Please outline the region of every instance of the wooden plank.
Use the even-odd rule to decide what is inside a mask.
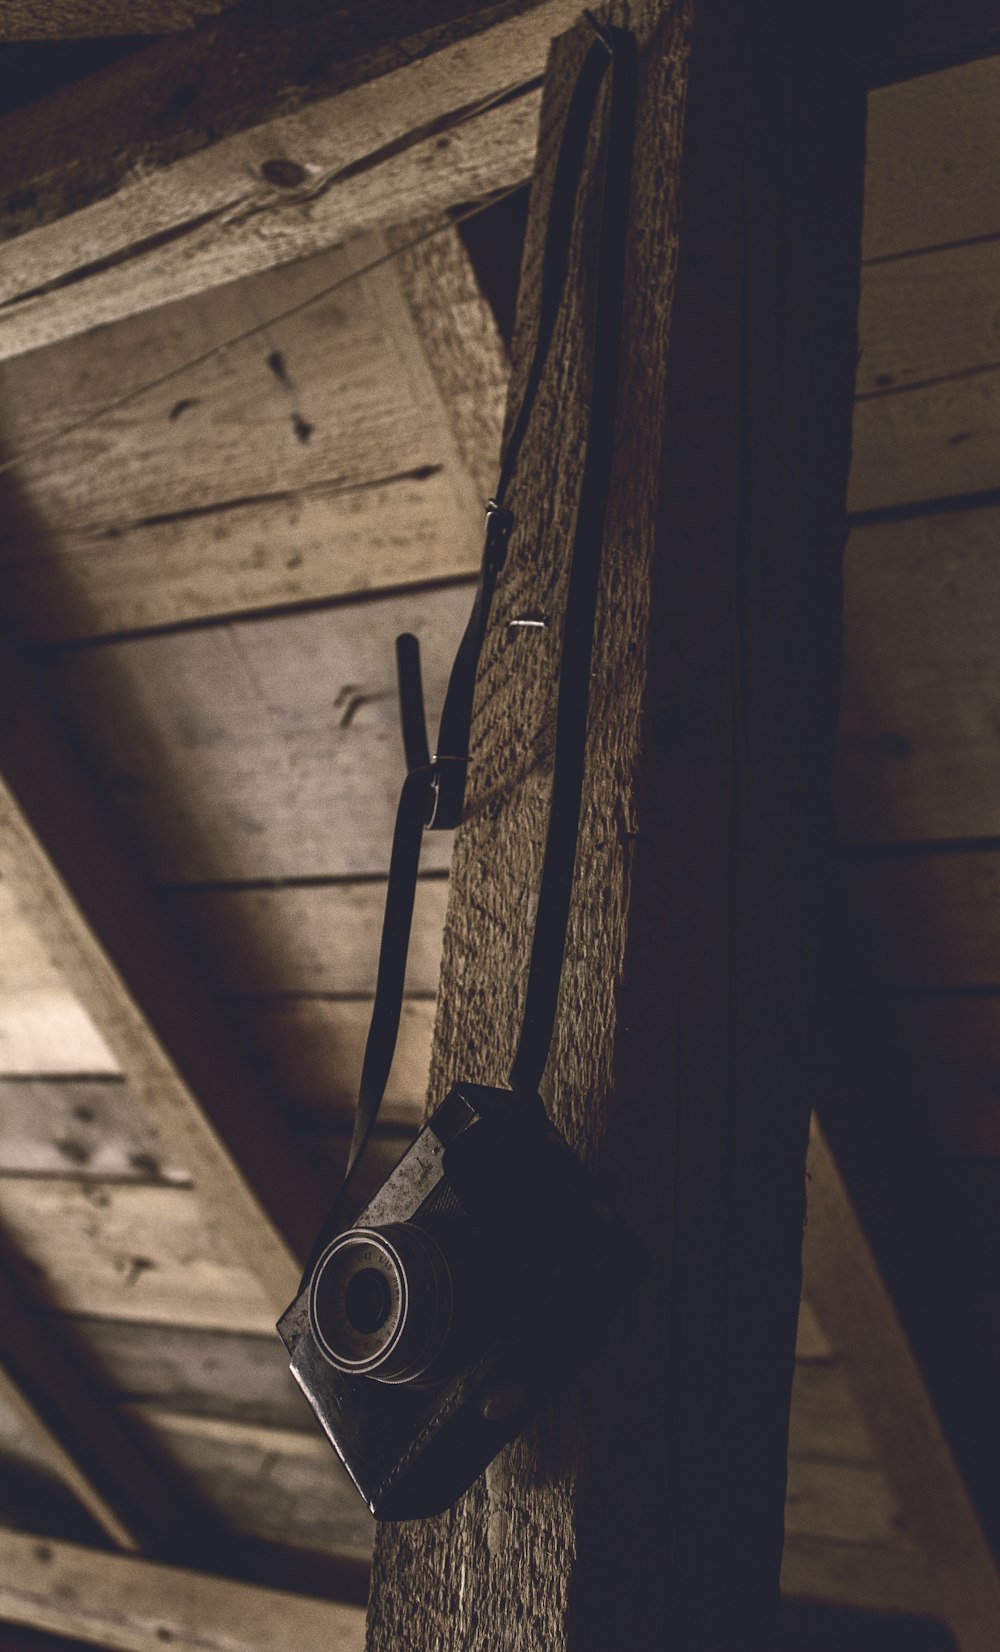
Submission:
[[[351,63],[351,38],[367,31],[314,13],[300,35],[277,8],[263,14],[202,30],[193,52],[210,51],[216,85],[192,118],[168,118],[166,131],[147,115],[177,94],[176,51],[108,70],[86,89],[62,93],[28,118],[8,117],[4,135],[12,182],[0,193],[18,196],[5,228],[19,239],[0,255],[0,354],[7,357],[140,310],[318,251],[357,233],[448,208],[524,181],[534,156],[537,94],[505,95],[539,75],[551,35],[574,15],[568,0],[550,0],[544,5],[475,11],[456,27],[441,26],[441,7],[423,36]],[[233,101],[214,123],[205,117],[220,95]],[[341,62],[340,73],[315,74],[320,56]],[[386,40],[384,11],[366,30]],[[289,112],[261,121],[261,111],[283,104]],[[420,12],[408,14],[407,27],[420,30]],[[298,60],[289,86],[288,49]],[[85,160],[79,133],[85,121],[88,140]],[[219,61],[232,65],[227,76],[217,75]],[[72,219],[53,222],[73,203]]]
[[[228,993],[253,995],[284,994],[355,995],[374,992],[385,889],[383,880],[297,886],[177,891],[169,903],[221,988]],[[409,992],[430,995],[437,991],[448,884],[441,878],[424,878],[418,885],[406,983]]]
[[[988,509],[951,512],[855,527],[850,536],[845,564],[845,660],[838,756],[837,801],[841,834],[847,841],[880,842],[975,838],[995,834],[1000,813],[1000,752],[995,734],[1000,716],[1000,644],[993,619],[1000,597],[1000,574],[995,553],[1000,511]]]
[[[185,1415],[148,1404],[131,1404],[126,1412],[153,1446],[196,1491],[216,1516],[241,1534],[296,1548],[318,1549],[343,1558],[367,1559],[371,1552],[374,1522],[325,1436],[315,1428],[304,1432],[212,1417]]]
[[[1000,234],[1000,200],[997,193],[995,157],[1000,136],[1000,60],[988,57],[875,91],[869,96],[863,254],[866,259],[886,258],[925,247],[937,246]]]
[[[791,1536],[892,1547],[906,1531],[897,1501],[887,1483],[881,1467],[874,1463],[859,1463],[790,1457],[788,1467],[788,1487],[785,1516],[786,1530]]]
[[[71,435],[19,467],[18,479],[31,496],[4,526],[5,555],[47,555],[50,541],[69,558],[80,541],[114,546],[112,534],[185,522],[210,534],[213,524],[198,515],[247,500],[264,504],[303,492],[358,487],[440,462],[436,426],[415,405],[382,320],[353,275],[354,262],[342,247],[123,322],[92,337],[75,337],[29,361],[8,362],[0,369],[6,438],[12,451],[93,416],[109,401],[219,347],[235,335],[333,288],[310,308],[215,355]]]
[[[81,1004],[71,994],[36,933],[19,908],[9,881],[0,880],[0,1074],[73,1073],[111,1074],[120,1071],[112,1053]]]
[[[797,1327],[796,1358],[798,1362],[822,1360],[829,1361],[835,1357],[832,1343],[820,1324],[813,1307],[807,1296],[803,1295],[800,1300]]]
[[[73,1637],[118,1652],[160,1652],[166,1640],[181,1652],[285,1652],[291,1642],[302,1652],[363,1652],[364,1614],[361,1608],[300,1596],[79,1547],[0,1531],[0,1618]]]
[[[393,637],[406,629],[421,638],[428,716],[437,719],[452,661],[471,606],[465,585],[377,599],[359,605],[103,645],[64,655],[53,679],[60,705],[156,880],[173,883],[375,874],[387,871],[397,799],[404,771],[396,694]],[[426,868],[446,867],[450,854],[450,833],[431,834],[422,860]]]
[[[996,941],[1000,919],[1000,854],[986,846],[980,851],[875,855],[846,859],[841,874],[843,897],[841,920],[845,934],[845,949],[841,961],[842,981],[850,987],[939,989],[1000,984],[1000,961]]]
[[[585,869],[571,925],[561,1018],[544,1091],[557,1121],[600,1169],[661,1266],[642,1308],[591,1360],[585,1384],[555,1405],[445,1518],[376,1535],[369,1652],[400,1646],[419,1600],[426,1643],[552,1648],[685,1643],[741,1649],[771,1644],[776,1609],[801,1226],[804,1066],[813,1009],[802,943],[818,851],[806,822],[822,818],[833,736],[826,669],[837,656],[837,526],[847,468],[861,162],[861,102],[825,37],[815,57],[761,8],[712,5],[627,8],[644,50],[620,452],[607,529],[579,866]],[[553,616],[548,634],[510,638],[503,609],[486,637],[469,814],[457,840],[431,1087],[440,1094],[474,1054],[477,1077],[501,1083],[515,1046],[520,978],[545,819],[555,648],[581,453],[580,287],[573,270],[550,381],[511,497],[518,523],[503,578],[510,597]],[[583,28],[553,55],[525,259],[525,291],[512,356],[515,387],[526,374],[558,116],[589,35]],[[764,778],[797,772],[796,800]],[[683,134],[686,217],[675,216]],[[813,477],[803,488],[794,451]]]
[[[478,529],[455,519],[452,484],[442,470],[430,468],[385,481],[344,488],[303,488],[288,495],[208,507],[204,515],[67,539],[45,538],[43,552],[0,561],[0,587],[5,607],[29,642],[56,642],[167,626],[272,607],[288,607],[469,574],[479,565]]]
[[[88,1079],[35,1078],[23,1080],[0,1079],[0,1174],[67,1175],[82,1179],[161,1180],[176,1185],[189,1185],[189,1171],[172,1157],[159,1131],[143,1113],[141,1104],[124,1079]]]
[[[354,1107],[371,1012],[371,999],[294,998],[286,1000],[243,1000],[233,1008],[251,1049],[288,1106],[318,1119],[342,1124],[350,1119]],[[404,999],[398,1046],[380,1116],[385,1126],[417,1127],[422,1120],[429,1067],[434,1008],[433,999]]]
[[[833,1602],[894,1614],[902,1612],[936,1615],[937,1596],[925,1557],[913,1545],[896,1542],[882,1546],[871,1546],[854,1542],[833,1542],[789,1534],[784,1547],[781,1581],[785,1596]]]
[[[38,1315],[6,1264],[0,1274],[0,1396],[7,1414],[13,1413],[20,1429],[35,1439],[37,1452],[73,1503],[87,1514],[98,1530],[117,1547],[131,1551],[153,1544],[163,1556],[182,1559],[214,1536],[200,1510],[173,1481],[168,1471],[148,1458],[137,1442],[132,1429],[109,1407],[86,1367],[81,1368],[56,1327]]]
[[[255,1262],[274,1303],[286,1296],[299,1271],[290,1244],[307,1245],[322,1203],[311,1168],[298,1151],[270,1101],[143,882],[29,681],[9,654],[0,658],[0,677],[16,711],[0,730],[0,870],[54,963],[98,1022],[135,1092],[178,1158],[195,1176],[206,1211]],[[238,1111],[241,1131],[235,1141],[228,1129]],[[253,1186],[243,1171],[250,1163]]]
[[[968,1484],[969,1471],[983,1472],[983,1442],[977,1448],[981,1457],[956,1460],[954,1441],[945,1433],[940,1414],[941,1391],[933,1399],[913,1353],[912,1330],[886,1288],[884,1253],[875,1250],[857,1218],[856,1207],[819,1127],[814,1124],[810,1150],[809,1217],[805,1234],[804,1264],[817,1312],[833,1334],[874,1437],[885,1473],[899,1498],[905,1522],[932,1562],[940,1607],[963,1651],[990,1647],[1000,1607],[1000,1573]],[[838,1111],[839,1139],[846,1133],[845,1113]],[[871,1214],[863,1203],[862,1220]]]
[[[315,1434],[315,1418],[288,1368],[287,1355],[276,1335],[249,1335],[202,1328],[79,1317],[59,1323],[62,1331],[80,1351],[81,1362],[99,1371],[106,1398],[129,1401],[152,1401],[173,1411],[210,1415]]]
[[[158,35],[189,28],[203,19],[217,14],[231,4],[233,0],[97,0],[46,0],[42,5],[36,0],[6,0],[0,18],[0,41],[88,38],[104,35]]]
[[[796,1362],[791,1401],[789,1448],[791,1457],[799,1459],[837,1460],[854,1464],[875,1463],[875,1454],[871,1438],[841,1364],[833,1361],[804,1360],[799,1357]]]
[[[89,1184],[58,1179],[0,1177],[0,1223],[14,1266],[44,1304],[72,1313],[266,1333],[274,1328],[274,1304],[248,1266],[258,1260],[251,1252],[245,1263],[229,1237],[212,1225],[193,1190],[163,1186],[137,1186],[120,1183]]]
[[[878,1078],[878,1095],[890,1124],[893,1147],[900,1153],[939,1157],[1000,1159],[1000,999],[992,997],[878,997],[854,1002],[853,1013],[864,1024],[866,1058]]]
[[[848,497],[849,510],[856,512],[879,510],[919,501],[947,498],[995,489],[1000,481],[996,442],[1000,425],[1000,372],[994,371],[936,383],[926,388],[860,401],[855,409],[852,466]]]
[[[993,300],[1000,272],[1000,233],[997,238],[944,248],[935,248],[869,265],[863,270],[859,319],[860,353],[856,386],[859,395],[898,393],[910,385],[977,372],[1000,364],[1000,325]]]

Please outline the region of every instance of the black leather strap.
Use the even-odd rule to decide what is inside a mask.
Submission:
[[[623,276],[635,102],[636,54],[633,35],[599,25],[590,17],[596,37],[578,74],[561,136],[546,234],[536,341],[522,396],[503,454],[497,493],[488,506],[483,560],[473,608],[452,669],[433,757],[427,745],[418,640],[407,634],[396,640],[403,740],[408,770],[397,811],[381,940],[377,983],[347,1168],[340,1192],[313,1250],[310,1266],[340,1225],[348,1188],[375,1122],[395,1050],[423,830],[455,827],[461,821],[476,671],[494,592],[515,518],[506,500],[549,353],[568,273],[572,229],[588,140],[605,76],[611,71],[611,105],[604,156],[595,314],[592,393],[564,628],[550,818],[521,1036],[511,1075],[512,1086],[521,1094],[536,1092],[547,1058],[554,1023],[571,890],[582,785],[592,639],[604,518],[610,479],[620,351]]]

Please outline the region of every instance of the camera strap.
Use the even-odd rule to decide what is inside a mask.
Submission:
[[[577,75],[561,137],[544,244],[538,328],[531,363],[503,455],[497,492],[488,505],[482,563],[472,611],[452,667],[433,757],[427,741],[418,640],[409,634],[397,638],[396,653],[403,740],[407,769],[396,814],[373,1008],[346,1171],[338,1197],[313,1250],[314,1259],[338,1226],[349,1184],[372,1131],[387,1082],[397,1038],[423,831],[457,827],[462,817],[476,671],[495,590],[515,518],[507,498],[549,353],[568,273],[572,229],[590,133],[606,76],[611,81],[599,210],[599,238],[593,308],[593,360],[586,444],[564,617],[550,813],[520,1038],[510,1077],[513,1090],[523,1097],[537,1097],[554,1027],[573,878],[583,781],[590,670],[602,540],[610,485],[621,346],[625,251],[635,113],[636,43],[631,33],[602,25],[585,12],[596,36]]]

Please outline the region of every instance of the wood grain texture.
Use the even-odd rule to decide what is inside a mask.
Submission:
[[[1000,363],[1000,318],[995,297],[1000,266],[1000,237],[963,245],[925,250],[864,267],[859,318],[860,353],[856,386],[859,395],[898,393],[910,386],[981,372]]]
[[[77,1351],[80,1367],[98,1372],[106,1400],[150,1402],[178,1413],[205,1415],[308,1433],[316,1430],[314,1416],[289,1370],[287,1356],[276,1335],[251,1335],[207,1329],[85,1317],[59,1318],[59,1331]]]
[[[170,1187],[6,1177],[0,1179],[0,1227],[12,1265],[43,1304],[73,1313],[267,1333],[273,1330],[274,1312],[272,1301],[249,1269],[258,1263],[252,1250],[238,1258],[227,1236],[212,1227],[192,1190]]]
[[[982,508],[854,527],[845,558],[845,631],[844,688],[838,749],[837,807],[842,836],[849,842],[883,843],[972,838],[995,835],[1000,814],[1000,750],[996,735],[1000,711],[1000,642],[993,619],[1000,596],[1000,573],[996,553],[1000,511]]]
[[[992,371],[969,377],[947,378],[922,389],[863,400],[856,406],[853,439],[853,458],[848,496],[849,510],[861,512],[995,489],[1000,481],[1000,467],[997,460],[997,432],[1000,425],[1000,372]]]
[[[159,1652],[167,1639],[182,1652],[285,1652],[291,1636],[302,1652],[362,1652],[364,1612],[359,1608],[235,1582],[202,1574],[0,1530],[0,1612],[5,1620],[29,1625],[120,1652]]]
[[[147,1442],[190,1484],[218,1518],[240,1534],[297,1548],[317,1549],[340,1557],[366,1559],[370,1554],[375,1523],[328,1441],[315,1425],[307,1432],[202,1416],[183,1415],[148,1404],[131,1404],[126,1411]]]
[[[372,1008],[371,999],[291,998],[287,1000],[247,999],[233,1006],[239,1026],[287,1106],[318,1121],[345,1123],[352,1117]],[[388,1127],[416,1127],[422,1120],[429,1068],[434,1011],[433,999],[404,999],[396,1054],[380,1113],[382,1124]]]
[[[169,903],[222,990],[243,995],[306,994],[357,996],[374,992],[385,887],[383,880],[297,886],[178,891]],[[441,878],[423,878],[418,885],[406,983],[410,992],[433,996],[437,989],[448,884]]]
[[[159,1131],[144,1112],[140,1101],[123,1079],[0,1079],[0,1174],[64,1175],[87,1179],[103,1177],[126,1180],[161,1180],[177,1185],[189,1184],[189,1172],[172,1157]]]
[[[427,711],[435,727],[455,651],[469,614],[470,592],[463,586],[377,599],[361,605],[96,646],[61,658],[52,683],[60,705],[155,880],[172,883],[340,876],[386,873],[398,793],[405,772],[398,718],[393,636],[408,629],[421,638]],[[448,866],[450,834],[431,834],[422,858],[428,869]]]
[[[325,78],[323,102],[292,94],[293,111],[255,125],[244,88],[242,129],[229,135],[217,124],[209,150],[189,141],[168,165],[123,174],[128,145],[116,107],[127,80],[143,75],[142,64],[99,85],[114,105],[93,128],[89,165],[66,153],[67,129],[79,115],[81,99],[64,99],[48,116],[62,121],[62,141],[46,141],[48,168],[29,147],[40,122],[7,122],[8,155],[20,165],[18,205],[7,219],[7,235],[20,229],[16,248],[0,249],[0,355],[10,356],[159,304],[319,251],[354,234],[445,209],[521,182],[531,172],[538,104],[530,85],[541,69],[550,36],[574,15],[568,0],[548,0],[548,4],[471,17],[458,44],[425,35],[412,62],[403,42],[393,62],[368,60],[372,80],[336,88],[336,77],[316,77],[313,57],[312,98]],[[164,152],[163,133],[151,143],[133,136],[133,167],[141,149]],[[274,183],[267,173],[275,159],[295,167]],[[260,29],[252,45],[258,57],[267,46]],[[58,221],[74,191],[77,211]],[[496,99],[525,82],[528,94]],[[88,170],[101,180],[88,199]],[[313,18],[313,51],[320,51],[320,33]]]
[[[846,860],[841,873],[843,896],[840,919],[844,934],[841,983],[853,987],[941,989],[998,985],[1000,962],[996,940],[1000,909],[1000,854],[986,843],[982,849],[894,856],[889,854]]]
[[[383,589],[471,575],[478,563],[478,536],[455,518],[453,487],[443,472],[432,468],[353,488],[302,488],[284,496],[207,507],[203,515],[67,540],[46,536],[41,554],[14,555],[0,567],[0,585],[6,607],[29,642],[58,642],[139,630],[155,630],[213,617],[301,605],[337,597],[356,597]]]
[[[69,990],[40,939],[19,906],[9,879],[0,879],[0,1074],[72,1073],[113,1074],[119,1071],[115,1058],[86,1011]]]
[[[76,337],[34,359],[3,366],[5,448],[11,453],[93,415],[106,404],[219,347],[247,328],[262,330],[114,411],[18,468],[18,482],[31,492],[26,523],[9,516],[3,533],[8,550],[24,540],[44,555],[46,535],[104,534],[152,521],[179,519],[226,503],[294,493],[298,488],[360,486],[438,462],[434,425],[422,419],[400,374],[382,322],[354,276],[354,262],[337,246],[322,254],[107,328],[95,337]],[[268,318],[316,298],[302,313],[270,327]]]
[[[196,1177],[205,1210],[254,1260],[273,1303],[286,1299],[298,1273],[292,1244],[305,1244],[320,1198],[309,1167],[204,988],[95,799],[29,679],[9,652],[0,662],[8,703],[17,708],[2,728],[3,783],[0,787],[0,869],[55,968],[70,982],[112,1048],[137,1097],[176,1157]],[[240,1135],[236,1142],[222,1120],[238,1105]],[[249,1181],[243,1167],[257,1146],[257,1168]],[[270,1200],[281,1206],[284,1177],[284,1214],[275,1218]]]
[[[1000,233],[1000,200],[997,193],[995,156],[1000,133],[997,91],[1000,75],[995,56],[876,90],[869,96],[863,254],[869,260]]]
[[[746,40],[742,13],[695,7],[693,120],[725,117],[752,94],[757,137],[780,100],[787,125],[822,113],[824,143],[840,119],[833,176],[803,128],[786,154],[773,131],[760,151],[746,128],[697,127],[685,196],[693,215],[678,235],[676,194],[691,42],[688,9],[632,6],[628,15],[650,46],[644,57],[631,276],[626,326],[625,432],[606,541],[578,890],[546,1098],[571,1140],[600,1170],[657,1256],[672,1227],[672,1262],[649,1292],[652,1325],[616,1336],[614,1360],[598,1352],[587,1373],[445,1518],[377,1535],[368,1652],[404,1644],[417,1611],[426,1645],[554,1649],[659,1644],[664,1634],[703,1647],[766,1645],[780,1562],[787,1393],[777,1396],[776,1368],[791,1381],[800,1227],[803,1065],[787,1083],[769,1064],[765,1082],[755,1038],[770,1014],[756,987],[780,988],[782,1036],[768,1046],[789,1050],[788,1026],[809,1021],[800,946],[776,915],[785,897],[764,877],[754,843],[803,891],[817,865],[800,885],[803,819],[826,789],[833,712],[812,675],[835,651],[838,547],[815,524],[836,522],[846,474],[852,348],[852,258],[833,276],[860,218],[860,107],[842,81],[833,97],[808,52],[781,83],[773,37]],[[457,839],[432,1087],[467,1071],[472,1048],[477,1080],[502,1083],[514,1044],[528,928],[544,827],[565,545],[572,524],[585,397],[575,349],[580,300],[575,286],[553,346],[560,373],[541,386],[531,451],[511,495],[517,523],[482,664],[468,818]],[[789,510],[742,540],[726,478],[749,464],[767,497],[766,440],[743,453],[737,413],[759,395],[785,457],[820,408],[825,421],[806,441],[830,471],[808,502],[786,469],[780,490]],[[767,656],[797,714],[795,733],[755,699],[753,735],[733,730],[732,577],[754,585],[764,544],[774,579],[752,599],[750,657]],[[769,299],[777,273],[767,232],[748,249],[734,232],[748,208],[736,170],[762,190],[748,216],[761,230],[769,220],[767,170],[783,165],[783,246],[823,248],[820,300],[815,267],[783,273],[810,315],[787,350]],[[534,295],[556,114],[574,63],[567,46],[553,60],[523,290]],[[785,773],[793,746],[804,790],[782,824],[750,776]],[[764,1195],[760,1136],[781,1140],[788,1185]],[[505,621],[530,606],[554,617],[547,634],[510,636]],[[834,331],[844,347],[802,373],[802,345]],[[733,375],[745,347],[736,317],[748,302],[754,315],[748,380]],[[515,387],[530,355],[530,295],[513,349]],[[751,1350],[752,1326],[770,1325],[766,1382]],[[822,198],[823,218],[793,234],[787,215]],[[754,271],[749,296],[726,285],[748,258]],[[737,39],[754,60],[746,82],[728,54]],[[818,547],[804,596],[802,544]],[[779,357],[790,368],[781,389],[768,374]],[[743,1005],[736,1027],[729,1018],[736,979]],[[816,326],[816,304],[830,301],[830,326]],[[740,1232],[739,1256],[728,1250],[722,1231]],[[762,1209],[777,1219],[767,1239],[759,1228]],[[766,1308],[756,1293],[765,1275],[773,1288]],[[705,267],[712,269],[714,302],[706,307]],[[851,179],[839,169],[848,152],[858,161]],[[748,1356],[723,1375],[738,1343]],[[730,883],[734,853],[748,875]],[[834,61],[824,41],[822,76]]]
[[[88,38],[107,35],[157,35],[190,28],[200,21],[225,9],[234,0],[131,0],[55,0],[6,0],[0,15],[0,41]]]

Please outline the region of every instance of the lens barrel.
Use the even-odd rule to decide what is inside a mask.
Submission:
[[[451,1327],[453,1308],[453,1277],[441,1245],[426,1230],[409,1221],[380,1228],[353,1228],[338,1236],[324,1251],[315,1267],[309,1290],[309,1320],[315,1340],[330,1363],[344,1374],[364,1376],[387,1383],[419,1382],[441,1353]]]

